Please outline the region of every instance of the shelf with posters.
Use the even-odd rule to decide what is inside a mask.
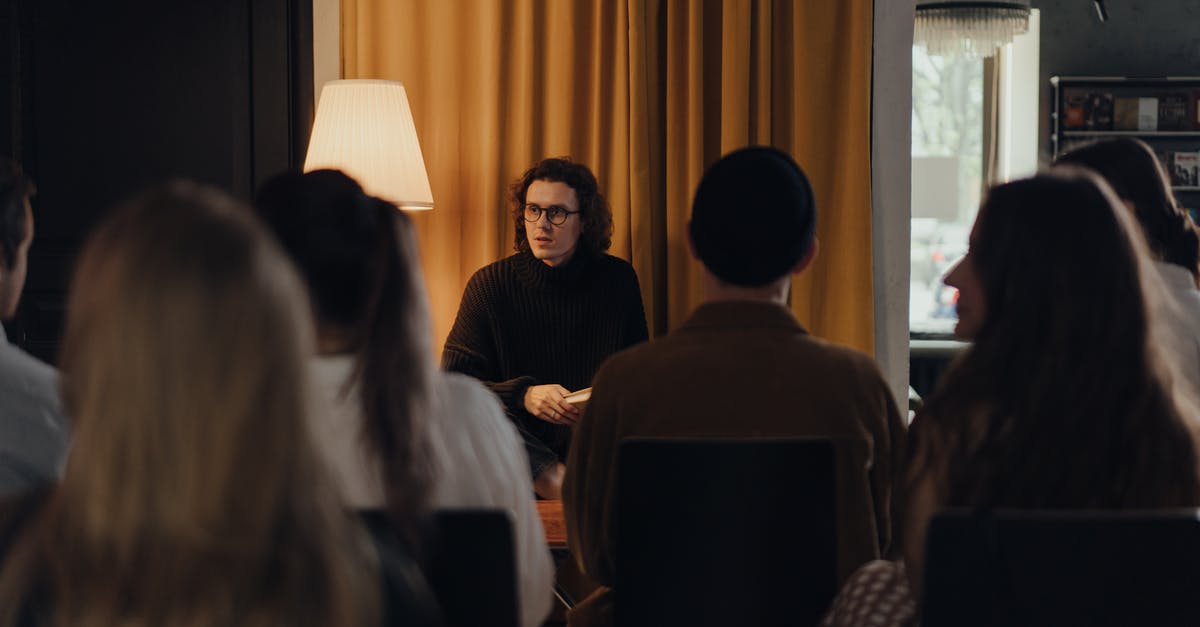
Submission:
[[[1195,219],[1200,201],[1200,77],[1116,77],[1054,76],[1050,80],[1053,91],[1051,147],[1054,158],[1076,146],[1108,137],[1136,137],[1148,143],[1159,157],[1178,201]]]

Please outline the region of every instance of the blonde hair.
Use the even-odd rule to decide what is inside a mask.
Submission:
[[[249,212],[219,191],[179,182],[154,191],[120,209],[91,239],[80,258],[71,296],[62,363],[64,402],[75,422],[74,443],[62,481],[13,550],[0,579],[0,625],[14,625],[22,608],[8,604],[43,595],[50,601],[53,625],[362,625],[378,621],[377,580],[366,544],[336,507],[306,433],[305,358],[311,353],[311,323],[298,278]]]

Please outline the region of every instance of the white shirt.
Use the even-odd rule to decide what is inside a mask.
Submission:
[[[1155,262],[1155,266],[1164,285],[1169,299],[1158,315],[1158,319],[1164,326],[1171,341],[1159,341],[1162,354],[1173,362],[1183,379],[1184,389],[1192,396],[1193,402],[1200,404],[1200,292],[1197,288],[1192,274],[1178,265],[1162,262]]]
[[[534,504],[526,454],[515,428],[505,416],[497,398],[477,381],[460,374],[437,372],[433,381],[434,411],[427,422],[433,467],[432,504],[435,509],[462,508],[491,508],[508,510],[513,520],[521,624],[525,627],[539,627],[551,608],[554,572],[542,525]],[[312,374],[324,411],[313,412],[311,430],[319,452],[330,467],[346,504],[353,508],[379,508],[385,503],[379,475],[364,451],[360,435],[362,418],[360,398],[356,391],[343,389],[355,365],[353,356],[321,356],[312,361]]]
[[[0,326],[0,497],[16,494],[33,487],[57,481],[67,452],[69,436],[68,426],[61,409],[57,370],[34,358],[8,342],[2,326]]]

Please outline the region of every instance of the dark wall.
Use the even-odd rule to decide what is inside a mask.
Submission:
[[[1110,20],[1101,24],[1090,0],[1032,0],[1041,15],[1040,52],[1040,155],[1043,163],[1050,158],[1050,116],[1052,109],[1052,93],[1049,81],[1050,76],[1124,76],[1135,77],[1200,76],[1200,3],[1196,0],[1105,0]]]
[[[313,112],[311,66],[311,0],[114,0],[3,0],[3,83],[0,113],[6,123],[0,135],[0,150],[20,161],[39,187],[34,203],[37,236],[30,255],[28,280],[18,319],[7,325],[10,339],[46,360],[54,360],[61,331],[66,291],[73,260],[88,232],[116,203],[157,181],[181,176],[214,185],[248,201],[257,185],[272,174],[301,164]]]

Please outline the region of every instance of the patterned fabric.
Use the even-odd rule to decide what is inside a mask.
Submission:
[[[866,564],[852,575],[834,600],[828,612],[821,623],[821,627],[892,627],[911,626],[917,623],[917,605],[911,590],[903,562],[882,560],[876,560]]]

